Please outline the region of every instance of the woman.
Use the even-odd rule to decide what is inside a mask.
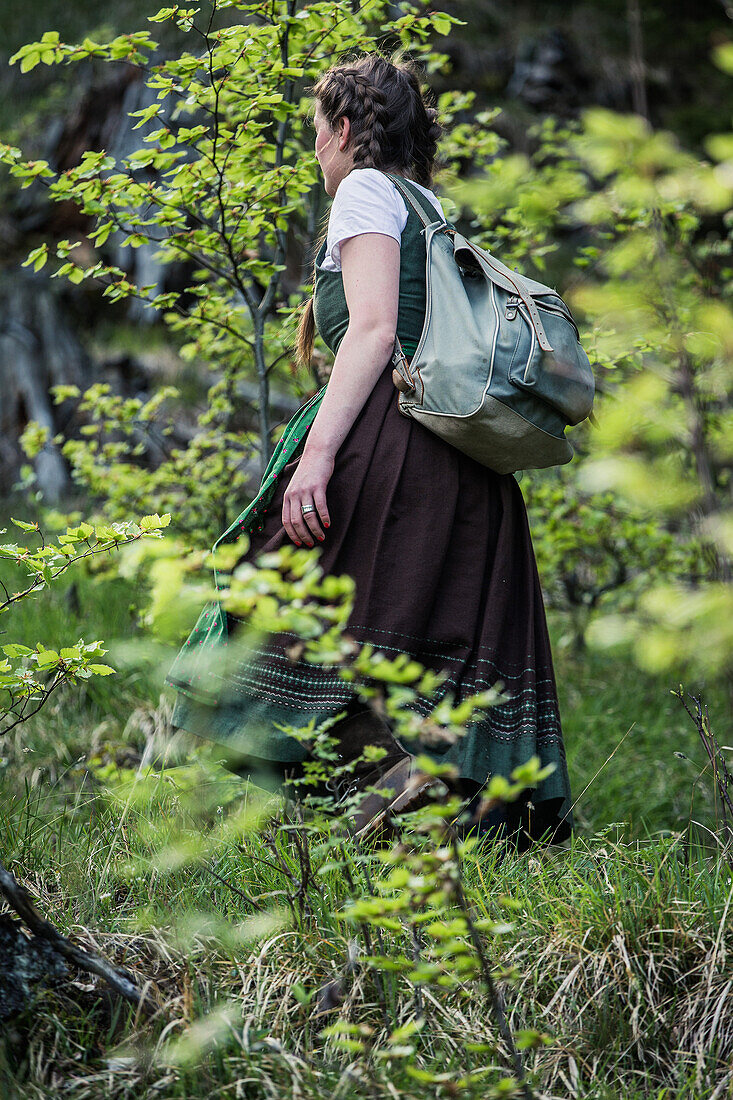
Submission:
[[[514,476],[494,474],[399,412],[390,361],[396,333],[407,356],[413,355],[423,327],[425,306],[425,248],[421,221],[384,172],[400,175],[422,207],[444,221],[441,205],[431,188],[439,129],[435,111],[426,106],[413,66],[370,54],[332,68],[315,85],[315,153],[332,203],[327,234],[316,257],[314,295],[301,320],[298,347],[300,361],[311,359],[315,326],[336,357],[325,393],[305,407],[280,444],[258,500],[230,531],[249,530],[251,543],[243,560],[252,561],[290,540],[297,546],[321,546],[320,563],[326,573],[352,575],[356,590],[348,633],[390,655],[406,651],[425,666],[448,674],[442,690],[462,699],[500,682],[511,700],[482,713],[457,743],[427,750],[456,768],[464,792],[476,793],[491,774],[507,774],[534,754],[557,767],[529,801],[494,814],[493,822],[514,838],[520,849],[542,835],[559,841],[571,833],[569,787],[545,616],[523,499]],[[168,681],[180,690],[173,723],[240,748],[246,755],[284,769],[307,756],[303,743],[276,730],[275,722],[298,728],[347,712],[329,733],[337,737],[342,761],[357,758],[368,743],[387,750],[378,768],[356,770],[356,780],[363,786],[375,781],[395,792],[396,809],[410,808],[424,793],[410,781],[412,757],[373,712],[360,705],[336,670],[292,660],[292,637],[277,636],[227,677],[213,709],[173,667]],[[368,824],[386,805],[375,796],[362,807],[359,824]],[[209,619],[192,637],[196,646],[212,635]],[[426,715],[436,700],[419,699],[414,708]],[[227,615],[226,630],[236,629],[236,620]]]

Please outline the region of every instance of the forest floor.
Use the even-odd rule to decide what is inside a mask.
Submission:
[[[368,887],[372,895],[389,869],[380,853],[353,853],[339,865],[324,837],[309,836],[307,857],[313,880],[300,891],[303,866],[286,831],[267,830],[276,801],[216,766],[206,748],[169,735],[170,701],[161,695],[156,674],[132,668],[61,693],[4,740],[0,762],[0,847],[3,862],[26,884],[40,911],[65,933],[124,967],[151,990],[158,1007],[152,1019],[118,1001],[87,975],[71,972],[68,981],[39,991],[32,1008],[0,1029],[0,1094],[9,1098],[52,1097],[419,1097],[515,1095],[496,1069],[502,1052],[487,1000],[468,981],[409,984],[400,974],[403,932],[386,922],[374,932],[381,969],[359,961],[358,927],[343,906]],[[534,1096],[671,1100],[733,1096],[733,1024],[728,1006],[732,989],[731,868],[718,850],[714,788],[695,729],[665,680],[641,674],[630,663],[561,646],[564,622],[551,620],[577,831],[569,845],[516,856],[483,840],[465,861],[465,888],[477,917],[508,921],[511,928],[486,940],[486,951],[502,978],[509,1024],[516,1033],[534,1027],[546,1037],[529,1043],[525,1057]],[[12,640],[42,639],[47,646],[104,637],[114,665],[141,633],[134,619],[135,595],[124,581],[83,577],[71,588],[19,606]],[[712,724],[725,715],[722,691],[708,691]],[[238,830],[221,828],[231,806],[238,806]],[[350,1022],[346,1036],[323,1030],[338,1020]]]

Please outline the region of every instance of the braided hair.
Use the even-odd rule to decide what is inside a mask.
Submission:
[[[410,60],[388,59],[377,53],[369,53],[332,67],[323,74],[312,90],[330,129],[335,129],[339,119],[345,116],[350,120],[350,147],[353,151],[354,168],[372,167],[402,175],[427,188],[431,188],[438,141],[441,133],[436,110],[427,104],[422,93],[417,69]],[[300,319],[296,349],[298,362],[307,364],[312,356],[315,328],[312,297],[306,304]]]

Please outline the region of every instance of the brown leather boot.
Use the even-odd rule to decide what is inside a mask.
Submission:
[[[412,756],[408,755],[390,768],[372,785],[377,789],[367,793],[352,812],[349,819],[353,835],[358,839],[374,838],[387,828],[391,815],[414,811],[426,805],[433,799],[441,799],[448,793],[448,789],[440,780],[419,771]]]
[[[365,709],[350,715],[333,728],[332,735],[337,737],[340,762],[345,763],[359,757],[370,744],[385,749],[385,756],[377,762],[363,761],[354,764],[348,782],[342,790],[342,800],[363,790],[367,793],[349,814],[350,825],[354,835],[361,838],[380,832],[390,814],[416,809],[425,804],[433,797],[447,793],[445,786],[432,778],[417,772],[413,756],[407,752],[394,736],[388,725],[373,710]]]
[[[399,761],[409,756],[407,752],[394,736],[388,724],[371,709],[352,706],[350,714],[333,727],[330,735],[337,739],[337,750],[340,764],[354,762],[345,785],[351,787],[356,783],[360,786],[368,785]],[[385,750],[385,755],[378,761],[358,760],[368,746],[375,746]]]

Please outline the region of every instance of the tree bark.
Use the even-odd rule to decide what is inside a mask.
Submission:
[[[57,296],[53,294],[45,277],[29,275],[17,268],[0,286],[0,441],[1,462],[0,491],[8,493],[17,479],[24,457],[18,440],[30,420],[36,421],[49,432],[49,441],[34,461],[37,482],[47,502],[55,504],[70,487],[70,478],[65,462],[53,440],[66,418],[65,407],[54,405],[49,390],[54,385],[69,384],[84,387],[91,382],[91,363],[75,334],[65,318]]]
[[[0,864],[0,892],[14,911],[18,914],[33,934],[49,944],[57,954],[68,960],[78,968],[101,977],[116,993],[139,1008],[152,1010],[154,1005],[147,993],[139,989],[127,974],[114,968],[109,962],[95,953],[84,950],[71,942],[37,912],[28,893],[15,877]]]

